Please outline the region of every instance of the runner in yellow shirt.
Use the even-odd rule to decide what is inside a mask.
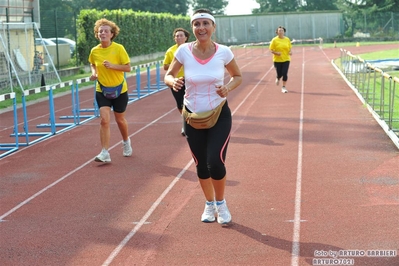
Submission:
[[[172,62],[174,58],[175,53],[178,47],[182,44],[188,42],[190,35],[190,33],[186,30],[182,28],[176,28],[173,33],[173,37],[176,44],[172,46],[166,51],[165,56],[163,63],[164,70],[168,70],[170,65]],[[181,90],[177,91],[174,91],[171,87],[171,91],[175,99],[179,113],[182,114],[183,102],[185,91],[185,86],[183,86]],[[177,76],[177,78],[184,79],[184,68],[182,67],[179,72]],[[184,129],[182,126],[181,133],[184,137],[185,136]]]
[[[124,47],[120,44],[113,42],[114,38],[119,34],[120,29],[115,23],[106,19],[101,19],[96,21],[94,28],[95,37],[100,41],[100,44],[92,48],[89,58],[92,73],[90,80],[97,80],[96,91],[96,100],[99,107],[101,120],[100,125],[100,138],[102,149],[99,155],[95,156],[95,161],[108,163],[112,161],[109,152],[111,107],[113,110],[115,120],[122,136],[123,148],[123,156],[132,156],[131,142],[128,133],[128,124],[125,118],[125,113],[128,102],[128,87],[125,78],[124,72],[131,72],[130,59]]]
[[[291,42],[289,38],[285,36],[286,29],[282,26],[279,26],[276,30],[277,36],[273,38],[270,44],[269,48],[272,54],[273,54],[273,58],[274,66],[276,70],[276,78],[275,82],[277,86],[282,77],[283,84],[282,89],[282,93],[287,93],[286,85],[288,78],[288,71],[292,54],[291,50],[292,46]]]

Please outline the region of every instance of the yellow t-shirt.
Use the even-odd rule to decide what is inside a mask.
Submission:
[[[290,61],[291,59],[289,54],[291,50],[292,46],[290,39],[287,36],[282,39],[277,36],[272,39],[272,40],[269,46],[269,50],[276,52],[281,52],[280,56],[273,54],[273,61],[276,62],[283,62]]]
[[[118,70],[108,69],[102,64],[104,60],[106,60],[113,64],[117,64],[122,65],[130,63],[130,59],[123,45],[113,42],[112,42],[110,46],[106,48],[102,48],[100,44],[92,48],[91,52],[89,56],[89,62],[96,66],[97,72],[98,80],[103,86],[110,87],[117,86],[124,82],[123,87],[121,93],[127,92],[128,88],[127,83],[124,77],[124,72]],[[100,92],[102,91],[97,81],[96,91]]]
[[[174,55],[178,47],[177,44],[176,44],[172,46],[166,51],[165,56],[163,62],[163,64],[171,64],[174,58]],[[184,69],[182,66],[178,73],[177,78],[182,77],[184,77]]]

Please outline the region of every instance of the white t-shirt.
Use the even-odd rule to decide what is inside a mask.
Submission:
[[[225,98],[220,97],[216,92],[217,88],[215,86],[224,84],[225,66],[234,58],[234,54],[232,52],[227,46],[216,44],[216,53],[210,58],[206,60],[200,60],[193,55],[191,50],[193,43],[186,43],[181,45],[180,45],[175,54],[175,58],[184,66],[184,74],[186,90],[185,89],[184,103],[190,111],[197,112],[195,113],[208,111],[216,108]]]

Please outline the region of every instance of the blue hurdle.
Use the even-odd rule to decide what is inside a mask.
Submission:
[[[30,145],[49,137],[55,134],[70,128],[75,125],[72,123],[66,123],[62,124],[56,123],[55,114],[53,89],[64,87],[73,83],[67,82],[54,85],[49,85],[23,91],[22,99],[22,103],[24,122],[24,132],[16,134],[25,138],[25,142],[18,143],[22,146]],[[49,127],[51,131],[33,132],[29,132],[28,117],[26,105],[26,96],[37,93],[48,91],[49,115],[49,124],[40,124],[36,126],[39,128],[45,128]],[[57,131],[55,128],[59,126],[65,129]],[[32,141],[29,137],[38,137]],[[15,137],[16,133],[10,135]]]
[[[13,119],[14,125],[13,132],[15,135],[15,142],[13,143],[0,143],[0,151],[5,151],[0,154],[0,158],[5,157],[5,156],[18,150],[19,146],[18,133],[18,123],[17,110],[17,106],[15,94],[13,91],[12,93],[0,95],[0,101],[4,101],[10,99],[14,100],[13,101]]]
[[[99,117],[99,109],[97,103],[95,99],[95,82],[94,84],[94,88],[93,107],[91,108],[81,109],[80,106],[79,88],[79,84],[90,82],[90,78],[88,77],[86,78],[78,79],[73,83],[75,84],[71,87],[72,107],[72,116],[63,116],[60,118],[64,119],[68,119],[73,118],[76,125],[82,124],[87,122],[97,117]],[[92,114],[84,115],[81,113],[94,113]]]
[[[0,150],[4,150],[7,152],[0,154],[0,158],[5,156],[15,151],[21,146],[27,146],[36,143],[56,134],[73,128],[78,125],[99,117],[99,109],[96,101],[95,92],[96,80],[93,84],[93,108],[83,109],[80,107],[79,84],[90,82],[90,77],[85,78],[47,86],[43,82],[41,87],[28,90],[22,90],[22,96],[23,128],[23,132],[18,132],[18,124],[16,98],[16,93],[11,93],[6,96],[1,96],[5,99],[13,99],[14,113],[14,128],[13,133],[9,135],[16,138],[14,143],[0,143]],[[128,92],[129,98],[128,104],[168,88],[161,80],[160,68],[162,61],[159,61],[132,67],[130,71],[135,71],[136,81],[136,87],[132,92]],[[41,92],[48,92],[49,123],[38,124],[35,128],[48,128],[48,131],[29,131],[26,96]],[[60,116],[59,119],[71,119],[73,122],[65,123],[57,122],[55,111],[53,90],[60,88],[66,87],[71,86],[71,100],[72,114],[68,115]],[[146,74],[146,86],[141,87],[141,69],[146,69],[142,72]],[[151,84],[151,75],[155,73],[155,82]],[[24,137],[25,141],[22,143],[20,137]],[[2,99],[0,94],[0,100]]]
[[[49,109],[50,113],[49,119],[49,123],[36,125],[39,128],[51,128],[51,133],[54,134],[60,133],[67,130],[76,125],[76,117],[70,117],[75,121],[71,123],[56,123],[55,110],[53,91],[56,89],[65,87],[70,86],[72,91],[73,91],[73,81],[66,81],[68,82],[61,83],[54,85],[46,86],[48,87],[49,97]],[[63,129],[59,130],[56,129],[60,127]],[[74,105],[72,103],[72,111]]]
[[[160,72],[160,68],[162,61],[153,62],[132,67],[132,71],[135,71],[136,81],[136,90],[129,93],[129,103],[136,101],[144,97],[146,97],[162,90],[166,89],[167,87],[161,80]],[[147,82],[144,88],[141,87],[141,69],[144,68],[146,72]],[[152,73],[151,67],[155,66],[155,73],[156,75],[155,80],[155,84],[151,84],[151,71]]]

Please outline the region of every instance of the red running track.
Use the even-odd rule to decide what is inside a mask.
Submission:
[[[290,265],[318,265],[322,263],[389,266],[399,265],[398,249],[399,245],[399,191],[398,152],[395,146],[331,64],[331,60],[340,57],[339,49],[324,49],[295,46],[289,74],[288,94],[282,94],[274,83],[275,75],[270,56],[265,49],[235,49],[236,57],[244,76],[243,84],[229,95],[228,99],[233,115],[233,126],[227,161],[228,178],[226,198],[233,217],[232,225],[223,227],[216,223],[208,224],[200,222],[204,201],[186,141],[180,134],[181,121],[170,92],[166,90],[128,105],[127,116],[134,152],[132,157],[123,158],[119,132],[114,122],[111,134],[111,164],[99,164],[92,160],[100,151],[98,118],[0,159],[0,265]],[[386,45],[353,47],[347,48],[354,54],[398,47]],[[67,105],[70,96],[63,96],[56,99]]]

